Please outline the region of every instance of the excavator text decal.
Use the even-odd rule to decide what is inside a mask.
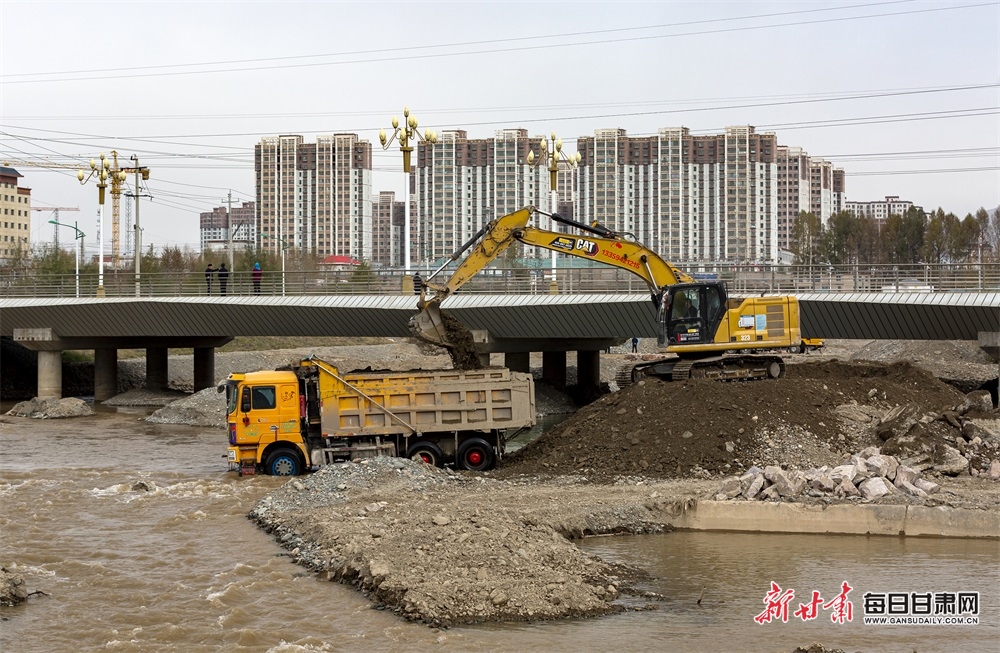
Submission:
[[[602,256],[609,258],[631,268],[640,269],[640,262],[634,260],[628,259],[625,255],[610,251],[606,249],[602,249],[601,252]]]
[[[581,250],[588,255],[593,256],[596,254],[599,248],[597,243],[581,238],[575,238],[560,236],[551,241],[550,246],[561,249],[570,251],[575,250]]]

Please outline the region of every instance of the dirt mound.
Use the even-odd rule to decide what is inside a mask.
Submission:
[[[524,474],[581,474],[598,481],[631,474],[661,478],[737,473],[751,466],[783,463],[804,466],[838,465],[843,456],[878,442],[872,426],[877,417],[897,405],[916,403],[928,410],[940,410],[962,403],[963,395],[923,370],[906,363],[886,364],[830,362],[789,366],[786,377],[774,381],[726,382],[699,380],[676,384],[651,379],[600,399],[510,457],[495,474],[502,477]]]

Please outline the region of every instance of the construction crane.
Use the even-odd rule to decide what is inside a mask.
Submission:
[[[112,150],[111,186],[112,206],[112,256],[114,269],[119,268],[120,250],[120,203],[122,180],[120,175],[113,173],[122,172],[137,175],[137,182],[140,175],[143,180],[149,180],[150,172],[147,167],[119,167],[116,150]],[[137,183],[135,194],[137,204],[139,191]]]
[[[120,262],[120,200],[123,182],[119,174],[110,174],[111,182],[112,210],[112,248],[113,268],[118,269]],[[23,167],[36,167],[50,169],[65,169],[80,170],[86,166],[78,163],[65,164],[41,160],[31,161],[20,159],[12,159],[4,162],[4,166]],[[111,155],[112,164],[111,173],[124,172],[141,176],[142,180],[149,180],[149,169],[145,167],[119,167],[116,151],[112,150]],[[138,196],[138,188],[135,192]]]
[[[53,218],[52,222],[54,226],[53,231],[53,238],[55,247],[59,249],[59,211],[74,211],[76,212],[80,210],[78,207],[31,207],[32,211],[53,211]]]

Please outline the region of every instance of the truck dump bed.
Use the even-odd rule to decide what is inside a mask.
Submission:
[[[511,371],[505,368],[489,368],[478,370],[450,370],[391,372],[353,372],[341,375],[335,368],[321,361],[313,361],[319,371],[319,393],[322,436],[336,438],[377,435],[419,435],[438,432],[481,431],[516,429],[533,426],[535,422],[535,402],[533,381],[530,375]]]

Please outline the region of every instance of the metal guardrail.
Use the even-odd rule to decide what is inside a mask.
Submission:
[[[965,265],[865,266],[804,266],[724,265],[697,263],[680,266],[698,279],[726,281],[731,294],[823,292],[1000,292],[1000,264]],[[283,284],[281,271],[266,271],[256,294],[249,272],[231,272],[225,293],[230,296],[379,295],[397,295],[401,293],[404,270],[381,270],[367,271],[285,271]],[[641,279],[623,270],[601,266],[589,268],[558,268],[554,274],[559,294],[645,293],[647,289]],[[462,293],[495,294],[550,294],[553,275],[549,269],[489,268],[462,286]],[[30,270],[0,273],[0,297],[76,297],[77,278],[75,274],[46,274]],[[203,270],[198,272],[142,273],[140,289],[142,297],[204,296],[209,295]],[[104,288],[106,297],[133,297],[137,295],[132,271],[105,271]],[[79,278],[80,297],[94,297],[97,293],[97,273],[80,273]],[[211,288],[211,296],[221,296],[221,283],[214,277]],[[447,280],[448,271],[443,271],[436,280]]]

